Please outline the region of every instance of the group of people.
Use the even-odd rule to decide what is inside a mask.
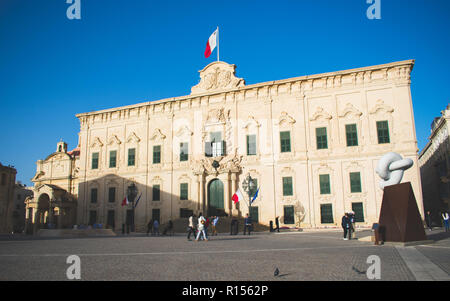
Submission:
[[[160,224],[158,220],[156,219],[155,219],[150,220],[147,226],[147,236],[148,236],[150,232],[152,236],[157,236],[161,235],[159,230]],[[174,228],[172,220],[169,220],[169,221],[167,225],[164,229],[162,235],[173,234],[174,230]]]
[[[342,226],[344,232],[344,236],[343,239],[346,240],[351,240],[352,236],[352,232],[353,234],[355,230],[355,213],[352,211],[348,212],[346,212],[342,218],[341,226]]]
[[[441,216],[443,223],[443,225],[445,229],[445,233],[449,231],[449,214],[447,211],[443,211],[441,212]],[[432,231],[433,227],[432,221],[433,223],[431,211],[430,213],[429,209],[426,213],[425,220],[426,224],[430,231]]]
[[[208,228],[211,227],[211,236],[217,235],[217,225],[219,220],[219,216],[205,217],[200,213],[197,220],[197,224],[195,224],[196,215],[194,214],[189,217],[188,233],[187,238],[189,241],[192,234],[194,235],[196,241],[199,241],[199,239],[206,241],[208,241]]]

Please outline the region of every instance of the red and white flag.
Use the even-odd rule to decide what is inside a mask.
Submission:
[[[212,52],[215,48],[217,44],[218,27],[214,32],[209,38],[206,45],[206,49],[204,54],[206,59],[207,58],[211,55]]]
[[[235,204],[236,204],[240,201],[244,199],[244,198],[241,192],[240,191],[239,187],[238,189],[234,195],[233,194],[232,199],[234,203]]]
[[[128,197],[126,196],[123,200],[121,205],[124,206],[129,204]]]

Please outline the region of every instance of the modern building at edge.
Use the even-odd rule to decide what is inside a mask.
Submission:
[[[418,150],[410,86],[414,59],[373,66],[246,85],[244,79],[235,76],[235,66],[221,61],[211,63],[200,71],[200,82],[192,88],[189,95],[75,115],[80,121],[79,144],[75,150],[68,152],[64,144],[45,160],[38,161],[38,171],[33,181],[42,192],[36,191],[27,208],[36,208],[26,213],[28,218],[41,217],[44,212],[39,213],[38,206],[40,195],[48,203],[56,202],[61,224],[87,224],[100,223],[118,228],[134,215],[137,230],[143,230],[150,219],[155,218],[163,223],[196,213],[242,216],[249,212],[255,221],[267,225],[279,215],[281,226],[318,227],[340,227],[340,219],[344,212],[352,211],[356,213],[357,225],[369,226],[378,220],[383,192],[378,185],[379,179],[374,169],[380,157],[388,152],[395,152],[413,160],[414,165],[404,173],[403,182],[411,182],[420,212],[423,216],[422,192],[418,159]],[[241,184],[249,174],[259,189],[258,198],[248,207],[248,195]],[[140,198],[133,212],[132,203],[122,207],[122,201],[133,183],[137,189],[135,201]],[[239,187],[245,199],[236,205],[230,199]],[[51,181],[58,178],[59,184]],[[256,187],[249,194],[255,194]],[[64,208],[71,212],[66,215]]]

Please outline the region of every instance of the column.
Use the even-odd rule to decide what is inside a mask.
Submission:
[[[236,192],[237,188],[237,178],[236,173],[232,173],[231,176],[231,184],[232,194],[234,194]],[[239,212],[235,205],[231,205],[232,207],[232,215],[234,216],[238,216],[239,214]]]
[[[230,188],[229,173],[227,173],[224,179],[225,181],[224,189],[225,189],[224,193],[225,203],[225,211],[229,216],[232,212],[232,209],[230,192]]]

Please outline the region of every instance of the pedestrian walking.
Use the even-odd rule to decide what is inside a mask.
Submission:
[[[350,240],[352,239],[352,235],[355,231],[355,213],[352,211],[348,213],[349,219],[349,224],[350,224],[348,236],[349,240]]]
[[[427,211],[426,216],[426,223],[430,231],[432,231],[432,216],[430,211]]]
[[[206,238],[208,235],[208,229],[210,225],[210,218],[208,217],[206,217],[205,226],[204,231],[205,229]]]
[[[149,222],[147,225],[147,235],[148,237],[149,233],[152,233],[153,225],[153,221],[151,218]]]
[[[279,223],[279,216],[277,216],[275,220],[275,224],[276,226],[275,230],[278,232],[280,232]]]
[[[173,234],[173,224],[172,220],[169,220],[168,224],[165,228],[163,232],[163,234],[164,236],[168,234],[171,235]]]
[[[196,239],[197,242],[202,234],[203,236],[202,240],[203,239],[206,241],[208,241],[205,230],[205,226],[206,220],[202,215],[202,213],[199,214],[198,223],[198,231]]]
[[[243,234],[245,235],[246,233],[246,229],[248,233],[248,235],[250,235],[252,223],[252,221],[251,216],[250,218],[248,213],[247,213],[245,218],[244,219],[244,230]]]
[[[153,230],[152,235],[158,235],[158,236],[160,235],[159,228],[159,221],[156,219],[155,218],[153,225]]]
[[[347,235],[350,229],[350,220],[348,214],[349,213],[345,213],[342,219],[341,225],[344,231],[344,240],[348,240]]]
[[[189,217],[188,234],[187,239],[190,240],[191,240],[190,238],[191,234],[194,234],[194,238],[196,234],[195,231],[194,220],[196,216],[194,215],[196,214],[194,214]]]
[[[212,236],[217,236],[217,227],[216,229],[219,219],[219,217],[218,216],[214,216],[212,223]]]
[[[442,214],[443,222],[444,222],[445,232],[448,232],[449,230],[449,216],[448,212],[444,211]]]

